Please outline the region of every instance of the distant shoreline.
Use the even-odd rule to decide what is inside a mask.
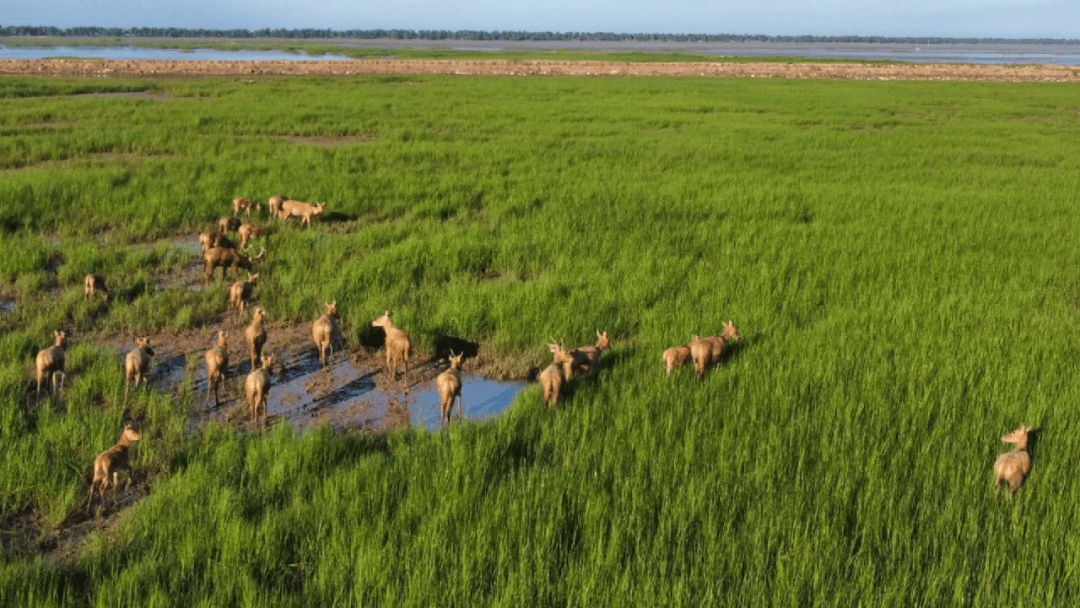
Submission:
[[[154,49],[280,50],[346,54],[354,59],[395,58],[395,53],[409,52],[414,55],[400,58],[416,59],[415,53],[479,53],[532,54],[534,59],[557,53],[669,55],[747,59],[800,59],[820,61],[873,61],[923,64],[1044,65],[1080,66],[1080,43],[1039,44],[995,42],[991,43],[822,42],[731,41],[725,42],[608,40],[513,40],[316,38],[304,39],[266,38],[241,38],[233,39],[202,37],[185,38],[163,37],[140,38],[64,37],[0,37],[0,59],[18,59],[15,50],[30,47],[126,47]],[[153,60],[157,57],[131,57],[140,60]]]

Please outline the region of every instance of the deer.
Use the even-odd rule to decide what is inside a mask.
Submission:
[[[690,345],[675,347],[668,349],[663,352],[663,359],[667,375],[670,376],[672,370],[683,365],[692,360]]]
[[[1000,455],[995,462],[994,466],[995,480],[995,489],[1007,483],[1011,497],[1024,481],[1031,468],[1031,459],[1027,449],[1031,427],[1023,425],[1021,427],[1002,437],[1001,441],[1015,445],[1014,450]]]
[[[51,394],[57,394],[57,377],[63,378],[65,364],[66,331],[54,331],[55,342],[53,346],[42,350],[37,353],[35,360],[36,369],[37,389],[36,395],[39,399],[41,386],[47,377],[52,381]]]
[[[568,369],[572,370],[573,358],[561,347],[552,343],[549,347],[554,356],[553,362],[539,374],[539,379],[545,404],[552,409],[557,409],[562,390],[566,380],[564,370]]]
[[[218,332],[218,341],[217,346],[206,351],[205,358],[207,369],[207,392],[206,403],[209,403],[211,389],[213,391],[215,407],[219,406],[219,386],[226,380],[228,368],[229,356],[227,346],[227,332],[223,330]]]
[[[383,316],[372,322],[372,326],[382,327],[386,333],[385,342],[388,372],[392,379],[396,379],[399,363],[404,363],[403,383],[408,386],[407,379],[408,365],[411,352],[411,343],[407,334],[393,325],[390,311],[386,311]]]
[[[84,280],[84,299],[89,300],[99,291],[103,293],[106,302],[110,301],[110,294],[103,277],[95,274],[87,274]]]
[[[245,390],[252,418],[252,423],[258,428],[259,412],[261,409],[263,418],[263,426],[265,427],[268,419],[267,406],[267,399],[270,386],[270,370],[275,361],[272,354],[263,358],[261,366],[248,374],[245,384]]]
[[[239,240],[239,249],[246,249],[249,241],[255,238],[259,238],[263,232],[263,228],[257,225],[244,223],[238,229]]]
[[[460,377],[460,371],[464,354],[455,355],[451,349],[450,356],[450,368],[441,373],[436,379],[436,384],[440,397],[440,407],[442,423],[444,427],[450,422],[450,417],[455,401],[458,401],[458,421],[463,417],[461,401],[461,393],[462,383]]]
[[[209,249],[217,247],[227,249],[235,249],[234,244],[230,241],[226,235],[214,230],[209,230],[199,234],[199,241],[202,253],[205,254]]]
[[[95,490],[99,493],[100,498],[104,500],[106,489],[112,484],[115,493],[118,489],[118,478],[121,471],[128,472],[126,488],[130,486],[131,480],[129,456],[129,451],[133,444],[141,439],[141,435],[132,425],[127,424],[124,428],[118,442],[112,447],[99,454],[95,459],[93,469],[93,477],[88,500],[88,508],[92,501]]]
[[[596,346],[584,346],[575,349],[569,353],[574,360],[574,373],[588,374],[597,369],[598,369],[601,355],[603,351],[610,347],[610,342],[606,330],[602,335],[598,330],[597,333],[598,340]]]
[[[228,217],[219,219],[219,229],[220,233],[225,234],[236,231],[241,224],[241,220],[236,217]]]
[[[128,390],[133,379],[137,389],[140,382],[142,382],[145,388],[147,385],[146,377],[150,364],[154,352],[150,346],[148,338],[137,338],[137,347],[128,353],[125,360],[125,401],[128,395]]]
[[[251,369],[255,370],[260,364],[262,350],[267,338],[267,334],[263,325],[265,317],[265,310],[261,308],[256,308],[254,312],[252,322],[245,330],[245,339],[249,346],[251,365]]]
[[[238,254],[235,249],[229,249],[218,247],[210,247],[204,254],[205,271],[204,284],[208,284],[213,275],[214,271],[217,267],[222,267],[222,280],[225,280],[226,268],[232,268],[235,279],[238,274],[238,269],[252,270],[255,262],[263,258],[266,252],[265,248],[255,257],[246,257]]]
[[[318,203],[316,206],[309,203],[291,200],[287,200],[282,203],[280,218],[286,221],[293,216],[301,217],[301,226],[310,226],[311,218],[322,214],[324,210],[324,203]]]
[[[270,215],[274,217],[280,217],[283,204],[288,198],[278,195],[274,195],[269,199],[268,208]]]
[[[261,212],[262,209],[261,204],[253,204],[251,200],[243,198],[236,198],[232,200],[233,205],[234,215],[239,215],[240,210],[244,210],[246,215],[250,215],[253,205],[257,211]]]
[[[314,322],[312,332],[313,338],[319,351],[320,363],[322,367],[326,366],[333,353],[333,339],[338,333],[337,321],[338,313],[338,309],[336,301],[326,304],[326,314],[321,317]]]
[[[694,360],[698,379],[703,379],[707,368],[720,361],[727,343],[736,341],[741,339],[741,335],[730,320],[725,325],[722,335],[703,338],[695,335],[690,344],[691,355]]]
[[[236,312],[239,317],[243,315],[244,307],[245,302],[251,300],[259,275],[248,273],[248,280],[245,282],[237,282],[232,285],[230,289],[230,311]]]

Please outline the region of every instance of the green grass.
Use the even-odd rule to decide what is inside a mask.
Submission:
[[[0,295],[17,303],[0,317],[0,436],[10,452],[0,467],[0,522],[35,515],[48,535],[84,505],[94,455],[113,443],[125,418],[139,419],[148,430],[134,451],[136,475],[154,479],[150,495],[66,561],[51,562],[20,541],[0,559],[0,604],[45,605],[833,605],[1070,604],[1080,599],[1070,538],[1080,486],[1067,472],[1080,452],[1075,373],[1080,298],[1076,153],[1080,108],[1070,85],[636,78],[538,79],[416,76],[389,78],[139,81],[0,79],[0,247]],[[279,427],[261,436],[220,426],[185,436],[189,398],[150,393],[123,404],[119,355],[97,341],[111,335],[207,326],[225,310],[225,287],[190,292],[182,283],[199,277],[172,237],[206,229],[238,195],[265,202],[274,193],[328,204],[311,230],[276,228],[259,281],[260,300],[273,318],[308,323],[336,299],[350,339],[388,308],[423,350],[443,334],[471,339],[526,366],[546,363],[549,339],[584,345],[605,329],[614,341],[599,378],[577,381],[567,404],[549,413],[534,386],[499,420],[438,433],[344,434]],[[698,334],[717,334],[730,318],[745,336],[721,367],[699,383],[688,368],[664,377],[659,353]],[[1002,435],[1023,423],[1036,427],[1031,477],[1012,501],[991,491],[991,469]],[[70,352],[64,402],[32,400],[32,357],[61,326],[82,337]],[[83,302],[80,277],[91,269],[109,277],[116,303]]]

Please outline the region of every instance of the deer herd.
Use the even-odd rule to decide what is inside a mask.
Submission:
[[[259,276],[250,272],[265,257],[266,249],[253,256],[246,250],[253,240],[267,237],[267,228],[242,221],[236,215],[262,211],[263,207],[243,197],[232,200],[233,216],[222,218],[215,229],[198,234],[204,262],[204,283],[209,283],[215,269],[221,266],[223,278],[230,267],[236,280],[239,269],[249,270],[247,280],[234,282],[229,291],[229,312],[242,318],[246,304],[252,300]],[[570,349],[553,341],[547,346],[554,360],[537,375],[544,404],[556,410],[573,378],[597,374],[603,353],[612,345],[607,332],[597,331],[597,343]],[[244,385],[252,423],[256,428],[267,425],[267,402],[275,356],[261,354],[267,338],[265,309],[256,308],[243,334],[250,352],[250,370]],[[690,343],[665,350],[662,354],[663,367],[668,377],[676,369],[693,361],[697,378],[703,381],[709,368],[719,365],[731,343],[741,340],[741,334],[730,320],[719,335],[705,337],[693,336]],[[117,443],[95,458],[90,494],[98,493],[103,498],[111,480],[115,491],[118,474],[128,470],[128,450],[142,436],[133,426],[126,425]],[[1031,460],[1027,450],[1030,427],[1022,426],[1001,439],[1016,446],[1014,450],[1001,455],[994,464],[995,486],[1006,485],[1011,494],[1019,488],[1031,469]],[[409,336],[393,323],[389,310],[371,323],[385,332],[386,370],[392,382],[397,380],[399,368],[406,392],[412,347]],[[38,398],[43,384],[48,383],[54,396],[63,390],[67,333],[57,330],[54,345],[38,352],[35,361]],[[458,421],[463,418],[461,372],[464,356],[450,351],[449,367],[434,379],[439,396],[441,424],[450,424],[453,407],[458,406]],[[206,404],[213,397],[215,407],[220,404],[219,392],[229,373],[228,331],[217,331],[217,345],[204,352],[207,380]],[[326,304],[326,313],[313,322],[312,333],[322,369],[332,360],[334,338],[341,336],[338,324],[339,309],[336,301]],[[270,216],[285,221],[297,216],[302,227],[309,227],[312,219],[324,213],[324,203],[310,204],[274,195],[266,206]],[[145,385],[154,352],[147,338],[137,338],[137,347],[127,354],[124,361],[125,401],[132,383]],[[88,274],[84,282],[84,298],[90,299],[100,292],[108,303],[110,294],[103,276]],[[229,239],[229,232],[237,232],[239,247]]]

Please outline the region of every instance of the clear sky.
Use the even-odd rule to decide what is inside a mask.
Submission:
[[[1080,0],[531,0],[216,0],[0,0],[0,25],[135,27],[164,27],[255,30],[265,28],[391,29],[502,30],[540,31],[694,33],[719,34],[909,36],[1036,38],[1080,38]]]

